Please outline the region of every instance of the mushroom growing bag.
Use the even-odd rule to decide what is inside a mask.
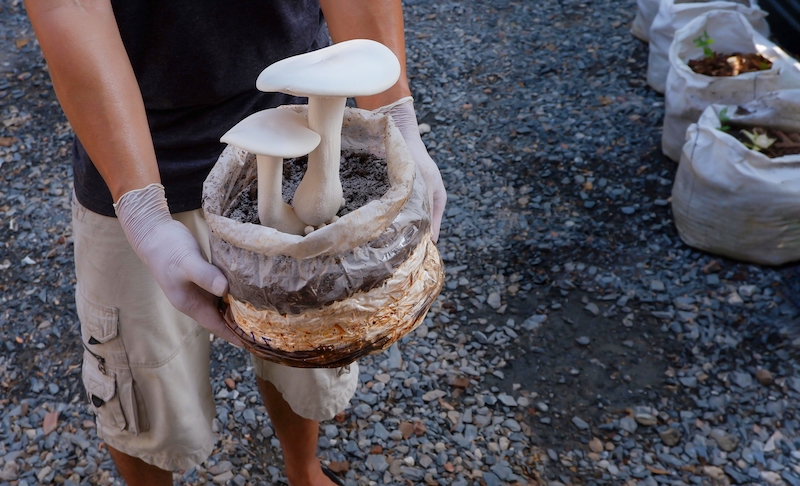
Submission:
[[[752,26],[754,30],[765,37],[769,36],[769,28],[764,16],[768,14],[760,9],[756,0],[717,0],[704,2],[673,0],[662,0],[650,27],[649,34],[649,50],[647,72],[647,82],[655,90],[660,93],[665,93],[667,76],[670,68],[669,52],[677,31],[698,17],[708,12],[722,10],[737,12],[743,15]],[[737,30],[736,26],[732,25],[729,30],[729,35],[736,36],[744,35],[744,32]],[[719,40],[716,36],[712,35],[716,42],[711,46],[714,50],[719,47]]]
[[[753,100],[773,91],[800,87],[800,64],[789,56],[781,49],[754,30],[746,18],[737,12],[721,10],[706,13],[686,25],[675,34],[675,39],[670,49],[670,64],[665,101],[665,113],[662,136],[662,152],[673,160],[679,160],[681,149],[686,139],[686,130],[690,124],[696,122],[705,108],[712,104],[742,104]],[[695,45],[693,41],[705,32],[713,39],[712,50],[724,53],[759,53],[774,63],[770,69],[733,76],[708,76],[695,73],[688,65],[689,60],[703,57],[703,50]]]
[[[711,253],[758,264],[778,265],[800,259],[800,154],[773,158],[746,147],[731,135],[720,130],[719,112],[725,108],[731,123],[766,127],[795,132],[800,131],[800,90],[784,90],[739,107],[732,105],[712,105],[705,109],[697,124],[690,125],[672,191],[672,207],[677,228],[681,238],[688,245]]]
[[[337,367],[351,362],[363,355],[383,350],[419,324],[441,289],[443,281],[443,268],[440,256],[430,236],[430,211],[426,189],[401,135],[390,118],[347,107],[342,128],[342,150],[371,154],[386,160],[390,188],[381,198],[370,202],[306,236],[287,234],[258,224],[242,223],[225,216],[238,195],[256,175],[254,156],[232,146],[225,149],[205,182],[203,192],[203,210],[209,226],[212,262],[222,270],[229,282],[228,309],[229,322],[248,350],[265,359],[295,367]],[[284,106],[306,116],[307,106]]]

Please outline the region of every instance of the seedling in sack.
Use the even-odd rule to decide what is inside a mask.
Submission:
[[[731,118],[727,114],[727,106],[718,112],[718,118],[720,122],[720,126],[718,130],[725,132],[729,131],[731,127],[729,123]]]
[[[760,128],[754,128],[752,132],[745,130],[741,130],[742,134],[746,136],[751,142],[750,144],[745,143],[744,145],[753,150],[760,152],[769,148],[777,139],[769,137],[764,129]]]
[[[707,58],[713,58],[715,55],[713,50],[709,46],[715,42],[708,34],[704,29],[703,33],[700,37],[693,39],[695,46],[703,49],[704,57]]]
[[[690,60],[686,63],[696,73],[711,76],[737,76],[744,73],[767,70],[772,67],[772,62],[761,54],[756,52],[750,53],[735,52],[731,54],[716,52],[709,47],[716,41],[709,36],[708,32],[704,30],[702,35],[692,40],[694,45],[703,50],[703,58]]]

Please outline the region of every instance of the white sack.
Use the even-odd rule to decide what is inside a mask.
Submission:
[[[670,68],[669,53],[676,31],[683,27],[696,18],[708,12],[716,10],[725,10],[739,12],[747,19],[754,29],[765,37],[769,37],[769,28],[764,16],[768,14],[759,8],[757,0],[731,0],[701,1],[689,2],[677,0],[662,0],[650,27],[649,36],[650,41],[647,72],[647,82],[656,92],[665,93],[667,76]],[[733,28],[729,32],[735,35],[739,35],[743,33]],[[718,47],[719,40],[710,47],[714,49]]]
[[[771,159],[761,153],[747,148],[731,135],[720,130],[719,112],[726,107],[730,122],[769,127],[796,132],[800,131],[800,90],[785,90],[773,93],[739,108],[735,105],[712,105],[705,109],[698,122],[689,127],[672,192],[672,207],[675,223],[681,238],[688,245],[704,251],[744,261],[762,264],[778,265],[800,259],[800,154]]]
[[[633,21],[631,28],[631,32],[634,36],[643,41],[650,42],[649,31],[654,18],[658,12],[660,3],[659,0],[637,0],[637,13]]]
[[[703,110],[711,104],[741,104],[751,101],[771,92],[783,89],[800,88],[800,63],[788,56],[784,51],[755,31],[745,17],[734,11],[714,11],[697,18],[676,32],[675,39],[670,50],[670,64],[665,101],[665,114],[662,136],[662,152],[676,162],[686,138],[686,130],[690,124],[696,122]],[[699,75],[688,66],[688,60],[703,58],[703,50],[695,46],[693,40],[702,35],[705,30],[715,41],[711,48],[718,52],[729,53],[737,52],[746,53],[757,52],[774,63],[770,69],[761,71],[741,74],[735,77]]]

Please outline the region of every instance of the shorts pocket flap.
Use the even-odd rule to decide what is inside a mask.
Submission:
[[[112,426],[121,430],[126,429],[127,423],[117,391],[116,374],[101,370],[101,363],[89,353],[84,352],[83,379],[88,398],[96,413],[100,422],[105,425]]]
[[[111,401],[116,393],[116,383],[114,374],[104,374],[98,370],[90,367],[86,370],[85,381],[86,389],[90,400],[97,408],[103,404]]]
[[[105,343],[116,337],[118,333],[119,314],[118,309],[100,306],[90,301],[83,295],[79,286],[76,295],[76,305],[78,314],[85,331],[88,335],[83,336],[85,342],[89,344],[100,344]]]

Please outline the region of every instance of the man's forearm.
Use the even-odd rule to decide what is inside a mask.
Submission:
[[[360,108],[371,110],[387,105],[403,97],[411,95],[406,74],[406,64],[402,6],[400,0],[319,0],[333,41],[337,42],[359,38],[375,40],[385,45],[393,51],[400,61],[401,69],[400,79],[391,89],[377,95],[357,98],[357,103]]]
[[[119,33],[109,0],[79,2],[65,1],[25,0],[26,8],[47,62],[56,94],[69,121],[110,190],[115,201],[126,192],[160,181],[154,150],[140,90]]]

